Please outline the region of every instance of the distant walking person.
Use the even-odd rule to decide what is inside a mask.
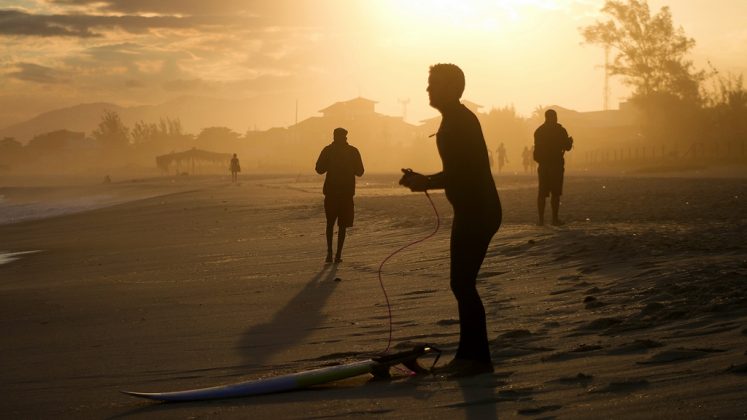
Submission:
[[[538,195],[538,225],[544,225],[544,217],[546,197],[551,196],[552,218],[552,224],[556,226],[564,224],[558,217],[560,198],[563,189],[564,167],[564,153],[572,148],[573,138],[569,136],[565,128],[557,122],[557,112],[549,108],[545,113],[545,122],[534,132],[534,151],[533,156],[538,165],[539,188]]]
[[[235,183],[238,181],[238,173],[241,172],[240,163],[236,153],[234,153],[232,158],[230,162],[230,169],[232,176],[232,182]]]
[[[335,220],[338,226],[338,235],[337,248],[334,263],[342,262],[342,251],[346,235],[346,228],[353,226],[354,212],[355,176],[361,177],[365,172],[359,150],[347,143],[347,131],[343,128],[336,128],[333,132],[333,142],[322,150],[316,164],[316,173],[321,174],[326,174],[323,190],[325,197],[324,203],[326,219],[326,233],[327,251],[326,262],[332,262],[332,243]]]
[[[445,189],[446,196],[453,208],[453,217],[450,244],[450,286],[458,304],[460,335],[458,348],[454,359],[447,365],[439,370],[448,376],[458,377],[493,372],[493,368],[487,335],[486,318],[484,307],[476,287],[477,276],[484,259],[489,243],[500,226],[502,214],[500,201],[490,169],[488,153],[480,123],[475,114],[459,102],[465,86],[464,72],[454,64],[436,64],[430,68],[427,89],[431,105],[442,114],[442,120],[436,136],[436,143],[444,170],[429,177],[406,169],[400,183],[414,191],[425,191],[431,189]]]
[[[503,142],[502,141],[497,149],[498,161],[498,171],[500,174],[502,170],[506,163],[508,163],[507,155],[505,147]]]
[[[522,153],[522,162],[524,169],[525,174],[529,171],[530,167],[532,164],[532,153],[527,146],[525,146]]]

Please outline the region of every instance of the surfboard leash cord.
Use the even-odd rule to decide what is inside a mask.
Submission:
[[[388,313],[388,322],[389,326],[388,331],[388,339],[386,347],[380,354],[386,354],[390,349],[392,341],[393,326],[391,305],[382,278],[382,271],[383,267],[388,260],[400,252],[412,246],[425,241],[434,236],[438,231],[440,227],[440,216],[434,203],[427,191],[424,191],[425,195],[433,209],[436,219],[436,225],[434,230],[426,236],[413,242],[407,244],[396,250],[387,256],[380,264],[378,270],[378,279],[386,302]]]

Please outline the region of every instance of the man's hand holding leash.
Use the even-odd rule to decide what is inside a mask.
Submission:
[[[406,168],[407,169],[402,169],[403,175],[401,179],[399,180],[399,184],[409,188],[414,192],[424,192],[428,189],[429,181],[428,177],[419,173],[413,171],[412,169]]]

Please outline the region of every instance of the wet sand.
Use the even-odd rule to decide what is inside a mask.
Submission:
[[[325,265],[321,177],[301,176],[285,178],[252,178],[235,187],[221,179],[202,178],[175,191],[168,178],[146,182],[150,197],[84,212],[0,225],[0,254],[39,250],[0,265],[0,411],[10,418],[184,418],[188,417],[255,418],[647,418],[732,418],[747,415],[747,202],[747,182],[743,179],[568,176],[560,215],[569,223],[561,228],[535,226],[535,186],[533,177],[501,176],[497,180],[504,208],[504,224],[492,243],[479,278],[486,309],[495,373],[457,381],[426,377],[373,383],[363,376],[306,391],[221,401],[178,404],[156,404],[122,395],[117,390],[160,391],[210,386],[308,369],[371,355],[387,347],[388,313],[376,274],[380,262],[395,249],[432,232],[434,213],[424,195],[403,192],[393,176],[365,176],[358,186],[356,225],[349,234],[341,265]],[[458,336],[455,303],[448,289],[448,233],[452,214],[443,194],[433,193],[443,226],[435,237],[392,258],[384,268],[384,281],[393,307],[394,348],[405,348],[414,342],[434,344],[446,350],[445,361],[452,356]]]

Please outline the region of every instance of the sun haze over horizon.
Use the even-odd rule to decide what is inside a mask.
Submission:
[[[429,65],[451,61],[464,69],[468,81],[464,97],[487,108],[513,105],[525,117],[541,105],[558,105],[582,111],[602,109],[604,52],[597,46],[583,44],[579,29],[600,19],[603,0],[582,0],[362,1],[324,0],[315,2],[227,0],[220,1],[72,0],[0,0],[0,33],[5,47],[0,59],[0,105],[4,111],[0,119],[0,127],[26,120],[44,111],[80,103],[110,102],[125,106],[154,105],[188,95],[262,101],[265,113],[247,116],[246,126],[236,130],[290,125],[294,122],[296,102],[299,120],[310,117],[329,104],[361,96],[377,101],[377,111],[391,115],[403,115],[403,102],[407,101],[407,121],[414,123],[438,114],[429,107],[425,89]],[[650,0],[652,14],[669,5],[675,23],[697,42],[692,58],[698,68],[706,68],[708,62],[721,71],[739,74],[747,70],[747,31],[740,19],[747,14],[747,1],[723,0],[715,4],[700,0],[676,1]],[[616,80],[612,84],[611,105],[614,109],[630,92]]]

